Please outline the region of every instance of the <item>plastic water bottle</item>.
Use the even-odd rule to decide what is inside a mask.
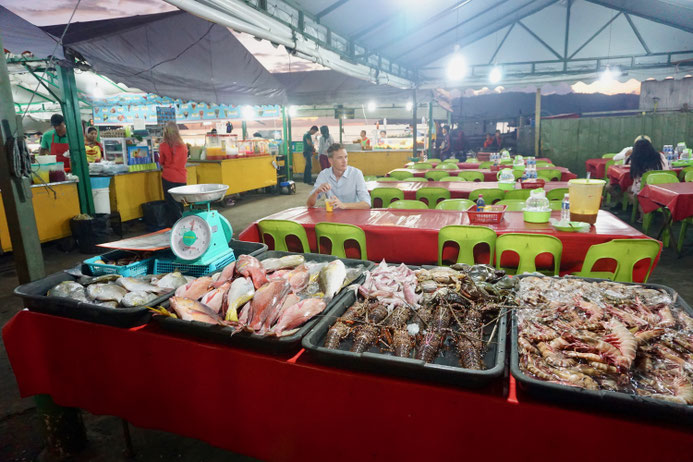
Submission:
[[[570,221],[570,207],[569,194],[566,193],[562,201],[561,208],[561,221]]]
[[[483,198],[483,194],[480,194],[478,197],[476,204],[476,210],[477,212],[481,212],[484,211],[485,206],[485,202]]]

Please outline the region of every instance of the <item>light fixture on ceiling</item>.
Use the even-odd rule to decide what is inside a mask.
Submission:
[[[244,120],[250,120],[254,119],[255,115],[255,111],[253,107],[251,106],[243,106],[241,109],[241,114]]]
[[[410,101],[409,100],[406,104],[406,109],[407,111],[411,111],[413,108],[413,103]]]
[[[602,83],[610,83],[617,79],[620,75],[620,70],[616,67],[612,68],[608,65],[602,73],[599,79]]]
[[[498,66],[494,66],[491,70],[489,74],[489,81],[494,84],[499,83],[502,78],[502,69]]]
[[[368,101],[367,107],[368,111],[374,111],[376,108],[376,103],[374,101],[370,101],[369,103]]]
[[[101,88],[99,86],[97,81],[95,84],[95,87],[93,93],[93,97],[97,99],[103,98],[103,92]]]
[[[294,117],[297,113],[298,110],[297,106],[292,105],[292,106],[289,107],[289,116]]]
[[[447,76],[448,80],[453,81],[460,81],[466,76],[467,72],[467,66],[466,61],[462,55],[456,50],[452,55],[448,62],[447,69]]]

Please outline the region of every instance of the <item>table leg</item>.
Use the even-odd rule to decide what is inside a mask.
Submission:
[[[668,247],[671,243],[672,248],[676,251],[676,246],[675,239],[672,234],[671,229],[673,218],[671,212],[665,207],[662,208],[665,218],[663,224],[657,236],[658,241],[661,238],[664,247]]]

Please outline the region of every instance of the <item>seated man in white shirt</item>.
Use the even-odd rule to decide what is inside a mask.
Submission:
[[[370,196],[362,173],[359,169],[348,166],[348,155],[345,149],[341,144],[335,143],[328,148],[327,153],[331,168],[324,169],[319,173],[315,182],[315,186],[307,200],[307,207],[313,207],[321,195],[331,202],[333,208],[350,209],[368,209],[371,205]]]

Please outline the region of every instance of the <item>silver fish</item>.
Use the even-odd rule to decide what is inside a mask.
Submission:
[[[120,303],[125,307],[135,307],[149,304],[153,300],[157,298],[157,295],[148,292],[140,291],[130,292],[125,295]]]
[[[279,258],[271,258],[261,261],[262,265],[267,272],[270,272],[282,269],[294,268],[304,263],[305,261],[305,257],[301,255],[289,255]]]
[[[340,260],[334,260],[330,262],[321,270],[319,278],[320,287],[326,299],[331,299],[341,288],[347,274],[345,264]]]
[[[159,279],[152,284],[161,288],[165,288],[170,290],[174,290],[183,285],[188,284],[186,279],[180,272],[177,271],[167,274]]]
[[[118,303],[114,301],[106,301],[102,302],[94,303],[95,305],[102,306],[110,308],[116,308],[118,307]]]
[[[116,301],[118,304],[128,292],[125,288],[115,284],[93,284],[88,286],[86,291],[89,298],[100,301]]]
[[[63,281],[49,290],[47,293],[48,296],[73,299],[78,301],[87,302],[88,301],[85,289],[82,285],[74,281]]]
[[[118,274],[104,274],[106,275],[102,275],[90,278],[88,284],[104,283],[113,282],[122,277]]]
[[[158,287],[144,281],[140,279],[129,277],[121,277],[115,282],[119,285],[131,292],[143,291],[148,292],[157,293],[161,293],[170,292],[170,289]]]

